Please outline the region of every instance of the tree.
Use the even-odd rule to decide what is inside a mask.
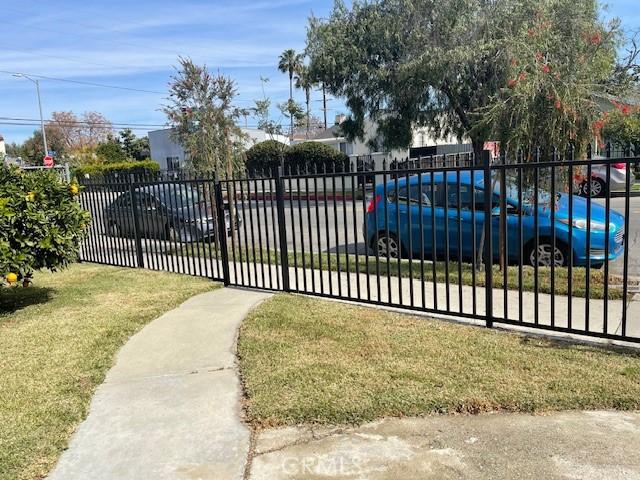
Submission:
[[[262,89],[262,98],[260,99],[254,100],[254,106],[251,110],[253,114],[258,120],[258,128],[265,132],[273,139],[274,135],[283,135],[282,126],[271,119],[270,116],[271,101],[267,96],[265,90],[265,84],[269,82],[269,78],[260,76],[260,80]]]
[[[614,147],[624,151],[631,150],[636,156],[640,151],[640,108],[627,105],[619,102],[614,103],[615,108],[612,112],[608,112],[602,115],[601,119],[597,120],[594,127],[601,140],[607,141],[611,142]]]
[[[120,141],[123,149],[127,157],[139,161],[149,158],[150,154],[150,150],[148,141],[148,137],[144,137],[138,138],[129,127],[120,132]]]
[[[293,138],[293,134],[298,127],[304,126],[306,117],[304,111],[303,107],[298,103],[292,100],[287,101],[277,105],[282,114],[288,116],[291,120],[291,124],[290,137]]]
[[[230,177],[243,163],[243,142],[244,134],[236,124],[242,115],[242,110],[232,105],[237,93],[235,81],[221,74],[211,75],[206,66],[197,66],[191,59],[180,57],[180,70],[171,79],[168,103],[163,109],[174,129],[174,137],[185,149],[190,167],[198,173],[211,172],[226,172]]]
[[[310,110],[311,94],[312,89],[315,84],[312,79],[309,72],[309,68],[302,64],[296,74],[296,88],[302,89],[305,93],[306,113],[306,138],[308,139],[310,135],[310,128],[311,114]]]
[[[32,165],[42,165],[43,159],[45,155],[41,130],[35,130],[31,137],[27,138],[20,146],[17,146],[17,156],[21,157],[25,163]],[[45,124],[49,149],[56,152],[57,159],[65,156],[68,152],[66,144],[59,131]]]
[[[97,112],[92,111],[84,112],[80,119],[71,111],[52,112],[51,119],[47,124],[47,135],[49,138],[49,131],[54,132],[64,142],[65,148],[70,153],[78,150],[87,149],[95,149],[99,143],[107,141],[109,137],[113,135],[113,130],[111,122],[103,115]]]
[[[113,137],[98,145],[95,152],[99,160],[104,163],[115,163],[126,162],[129,158],[122,145],[117,138]]]
[[[26,285],[30,282],[33,272],[40,269],[57,270],[76,260],[81,243],[85,236],[90,220],[90,214],[84,210],[77,200],[78,185],[62,182],[54,172],[25,173],[16,168],[0,167],[0,276],[5,278],[10,284],[20,280]]]
[[[293,95],[293,84],[294,74],[299,71],[302,65],[303,55],[296,53],[294,49],[287,49],[279,57],[278,69],[283,73],[287,73],[289,77],[290,89],[290,94],[288,104],[290,106],[294,104]],[[290,135],[293,135],[294,125],[294,116],[291,108],[291,112],[288,108],[286,111],[290,111],[289,115],[290,119]]]
[[[427,126],[438,136],[451,135],[470,139],[477,154],[482,151],[485,141],[491,138],[496,125],[484,118],[512,77],[511,54],[514,50],[513,41],[520,41],[539,11],[544,18],[554,18],[555,13],[562,13],[556,22],[557,38],[549,47],[558,47],[560,42],[567,42],[555,58],[569,69],[575,56],[570,50],[581,37],[584,27],[577,28],[590,18],[594,31],[605,31],[589,13],[597,10],[594,0],[505,0],[500,2],[484,0],[443,0],[436,2],[421,0],[390,0],[367,2],[354,1],[351,10],[339,1],[328,20],[310,19],[307,46],[312,77],[325,83],[330,93],[344,97],[352,115],[341,127],[348,137],[363,137],[365,116],[377,122],[378,132],[386,148],[405,148],[411,144],[413,126]],[[567,83],[566,90],[571,90],[574,79],[568,75],[560,80]]]
[[[599,8],[595,0],[551,0],[538,5],[531,5],[521,11],[522,17],[508,39],[504,39],[501,51],[507,60],[507,80],[494,97],[490,105],[481,112],[483,116],[480,123],[488,128],[501,143],[502,150],[513,156],[519,148],[526,159],[532,158],[537,148],[544,156],[549,156],[555,147],[564,147],[571,141],[580,151],[593,139],[595,122],[601,113],[596,98],[609,92],[621,93],[621,77],[616,74],[616,50],[620,43],[617,21],[604,26],[599,20]]]

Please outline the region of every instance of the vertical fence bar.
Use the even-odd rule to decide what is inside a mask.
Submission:
[[[485,273],[485,317],[486,327],[491,328],[493,324],[493,262],[492,227],[492,197],[491,180],[492,174],[489,152],[483,150],[484,176],[484,222],[485,234],[484,251]]]
[[[607,142],[606,151],[607,162],[606,165],[606,193],[605,206],[606,210],[605,215],[605,254],[604,275],[605,279],[604,284],[604,298],[603,333],[608,333],[608,308],[609,286],[609,272],[610,226],[611,190],[610,186],[611,174],[611,145]]]
[[[275,179],[276,185],[276,194],[277,210],[279,233],[280,262],[281,266],[282,284],[283,291],[288,292],[290,291],[289,269],[287,245],[284,203],[284,183],[282,167],[279,167],[277,171],[277,175]]]
[[[623,307],[621,323],[622,323],[621,331],[622,337],[626,336],[627,324],[628,292],[629,258],[629,235],[630,213],[630,205],[631,183],[630,183],[632,172],[630,168],[631,166],[628,159],[626,161],[626,174],[625,203],[624,208],[625,212],[624,217],[625,221],[624,228],[624,235],[623,274]]]
[[[309,175],[311,171],[307,170],[304,181],[305,187],[306,200],[307,222],[307,232],[309,243],[309,256],[311,271],[311,289],[313,293],[316,293],[315,265],[315,261],[314,252],[313,246],[314,240],[312,232],[312,219],[310,202],[309,183]]]
[[[354,242],[355,252],[355,270],[357,282],[356,285],[356,295],[358,300],[362,300],[361,291],[359,256],[358,240],[357,213],[357,205],[356,190],[355,186],[358,181],[357,169],[357,165],[356,163],[355,176],[351,175],[351,186],[350,190],[351,198],[351,202]],[[354,172],[353,164],[350,163],[350,170],[353,174]],[[366,237],[366,228],[362,235]],[[364,214],[366,215],[366,210]]]
[[[300,183],[300,173],[298,170],[298,175],[296,179],[297,198],[298,214],[298,220],[300,228],[300,238],[301,256],[301,260],[303,280],[303,288],[305,292],[308,291],[307,284],[306,260],[305,241],[305,231],[303,223],[302,205]],[[297,271],[296,274],[297,277]]]
[[[591,229],[592,207],[592,191],[591,187],[592,177],[592,167],[591,163],[588,163],[587,168],[587,224],[586,228],[587,232],[586,241],[586,263],[585,298],[585,331],[590,331],[590,287],[591,265]],[[589,144],[588,149],[588,159],[591,160],[592,156],[591,151],[591,147]]]
[[[276,201],[277,199],[277,185],[278,181],[277,178],[270,178],[268,184],[269,182],[269,193],[271,216],[274,250],[277,248],[276,238],[279,238],[278,232],[279,224],[279,217],[277,217],[277,201],[274,207],[274,186],[276,190]],[[274,260],[276,263],[276,287],[280,290],[281,275],[278,274],[277,266],[279,261],[277,253],[276,251]],[[282,266],[281,262],[280,264],[281,268]],[[276,172],[276,177],[278,175]]]
[[[133,212],[134,226],[134,233],[136,249],[137,264],[139,268],[144,268],[145,263],[143,257],[138,215],[136,202],[135,189],[135,185],[132,181],[129,185],[130,204]]]
[[[215,202],[218,230],[218,243],[220,247],[221,261],[222,259],[223,281],[225,286],[227,286],[231,283],[230,276],[229,259],[227,245],[227,231],[223,199],[222,184],[216,175],[214,178],[214,186]],[[233,230],[230,234],[234,235]],[[233,225],[232,221],[229,225]]]

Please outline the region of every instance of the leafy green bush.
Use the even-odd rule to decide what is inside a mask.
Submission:
[[[268,140],[256,144],[246,151],[247,164],[246,165],[249,172],[264,170],[267,171],[272,171],[280,165],[283,158],[286,157],[290,149],[289,146],[275,140]]]
[[[321,172],[325,169],[329,172],[338,171],[343,171],[349,160],[347,155],[326,144],[308,141],[294,145],[288,150],[287,161],[288,166],[294,172],[307,170]]]
[[[247,170],[251,173],[257,171],[272,171],[280,165],[284,156],[285,170],[293,172],[314,171],[321,172],[326,168],[327,172],[338,171],[343,171],[349,157],[332,147],[322,143],[309,141],[296,144],[292,146],[287,146],[275,140],[269,140],[255,145],[246,152],[247,160]]]
[[[84,237],[90,221],[90,214],[83,210],[76,198],[80,188],[75,184],[63,183],[54,172],[35,172],[25,173],[16,168],[3,166],[0,169],[0,274],[10,283],[21,280],[28,282],[34,271],[41,269],[55,270],[76,260],[81,242]]]
[[[101,164],[89,165],[76,168],[73,173],[80,182],[89,183],[98,183],[106,181],[114,181],[121,177],[125,177],[132,174],[136,176],[148,175],[159,171],[159,164],[151,160],[143,161],[131,161]]]
[[[106,163],[119,163],[126,162],[130,160],[122,146],[116,139],[110,139],[109,140],[99,145],[96,149],[96,156],[102,161]]]

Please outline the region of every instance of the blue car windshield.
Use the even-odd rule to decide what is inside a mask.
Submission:
[[[519,203],[519,189],[517,177],[507,175],[505,183],[506,191],[506,198],[517,204]],[[524,207],[532,207],[535,202],[536,192],[534,188],[523,183],[522,190],[522,203]],[[538,205],[544,205],[549,204],[551,197],[550,192],[542,188],[538,188],[537,192],[538,201]],[[501,185],[499,178],[494,178],[492,181],[493,191],[495,195],[500,196]],[[484,188],[484,181],[482,179],[475,184],[480,188]]]

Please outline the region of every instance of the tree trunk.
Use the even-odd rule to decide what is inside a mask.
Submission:
[[[310,137],[310,88],[307,88],[305,92],[306,94],[306,138],[309,139]]]
[[[289,70],[290,86],[290,92],[289,103],[288,108],[289,106],[290,126],[290,140],[293,140],[294,125],[293,118],[292,106],[293,98],[293,70]]]
[[[324,123],[324,127],[325,131],[328,127],[327,120],[327,113],[326,94],[326,90],[324,82],[322,84],[323,103]]]

